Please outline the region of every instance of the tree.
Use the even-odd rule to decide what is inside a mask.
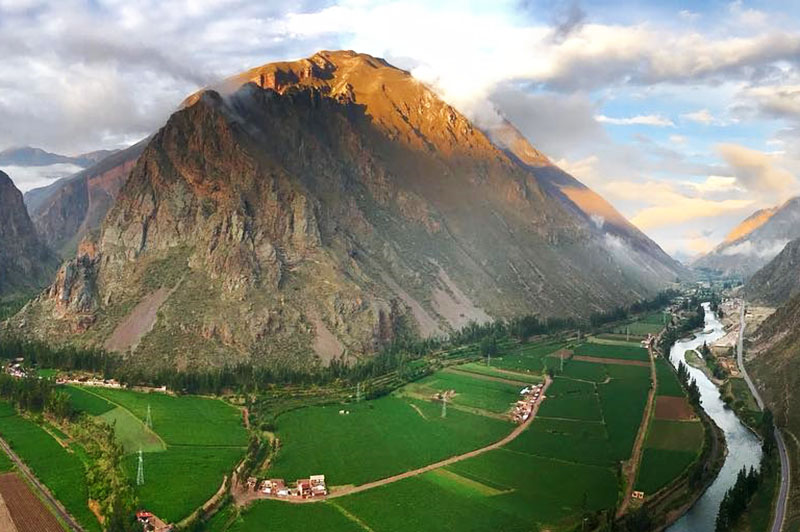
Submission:
[[[481,341],[480,345],[480,349],[481,353],[484,357],[488,357],[495,356],[498,351],[497,341],[494,335],[485,338]]]

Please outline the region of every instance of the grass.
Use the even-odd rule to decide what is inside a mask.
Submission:
[[[704,430],[702,424],[698,421],[677,421],[656,419],[652,423],[650,427],[645,445],[646,448],[679,451],[688,451],[698,454],[702,447],[704,436]]]
[[[484,446],[501,439],[512,429],[509,422],[448,408],[446,419],[441,417],[441,407],[438,403],[394,396],[387,396],[343,407],[336,405],[304,408],[288,412],[277,419],[277,435],[283,444],[270,469],[269,475],[292,480],[316,473],[325,474],[331,485],[360,484],[413,469]],[[342,408],[347,408],[351,414],[341,416],[338,412]]]
[[[115,408],[113,404],[95,394],[75,386],[66,386],[62,388],[70,395],[72,407],[77,411],[84,412],[93,416],[99,416]]]
[[[461,371],[482,375],[501,378],[511,380],[515,380],[525,384],[542,382],[543,379],[539,376],[505,369],[498,369],[493,366],[488,366],[482,362],[472,362],[456,366],[455,368]]]
[[[6,453],[0,450],[0,472],[6,472],[11,471],[14,467],[13,463]]]
[[[275,501],[258,501],[249,507],[227,530],[231,532],[261,532],[265,530],[297,531],[312,530],[321,530],[335,532],[356,532],[363,531],[362,527],[344,515],[341,510],[333,504],[327,503],[304,505],[289,504]],[[211,532],[216,532],[221,529],[211,527]]]
[[[641,347],[628,345],[611,345],[595,343],[584,343],[575,348],[574,353],[576,355],[603,358],[611,358],[625,360],[630,360],[649,361],[649,356],[647,350]]]
[[[542,417],[594,421],[602,421],[602,416],[596,388],[594,384],[585,382],[572,380],[555,376],[554,381],[547,391],[547,399],[542,403],[538,415]]]
[[[658,394],[666,396],[684,397],[685,393],[675,371],[670,362],[659,356],[656,360],[656,372],[658,383]]]
[[[513,441],[507,445],[508,449],[517,452],[576,463],[610,466],[614,461],[606,428],[604,423],[556,419],[536,418],[530,428]]]
[[[98,388],[91,391],[115,404],[125,408],[142,421],[146,420],[148,407],[150,407],[154,431],[169,445],[224,446],[241,446],[247,444],[247,433],[242,424],[240,411],[220,400],[194,396],[175,396],[157,392],[145,393],[118,389]]]
[[[663,313],[659,311],[639,318],[635,321],[615,327],[611,332],[618,334],[624,334],[628,332],[633,336],[645,336],[648,334],[656,334],[664,328],[664,322]]]
[[[144,452],[157,452],[166,450],[166,446],[157,435],[146,427],[140,420],[135,417],[127,410],[121,407],[117,407],[99,416],[104,421],[115,428],[115,434],[117,439],[123,446],[125,453],[132,453],[141,450]]]
[[[564,370],[560,374],[565,377],[582,380],[586,380],[594,382],[603,382],[608,376],[606,364],[577,360],[567,360],[564,364]]]
[[[526,344],[519,344],[507,349],[503,349],[500,354],[492,359],[492,365],[498,368],[527,373],[542,374],[546,367],[546,357],[567,345],[563,342],[551,342],[549,341]]]
[[[523,385],[489,380],[462,374],[441,371],[406,386],[403,390],[429,398],[437,392],[455,390],[456,394],[452,399],[453,404],[490,411],[497,413],[504,413],[510,410],[512,404],[519,399],[519,392]]]
[[[640,467],[635,489],[642,491],[646,494],[653,494],[677,477],[694,461],[697,456],[697,452],[650,448],[644,448],[642,462]]]
[[[145,485],[136,487],[136,493],[142,506],[164,519],[171,522],[177,521],[188,515],[216,493],[222,482],[223,476],[230,473],[243,455],[243,449],[187,446],[169,446],[166,451],[143,454]],[[135,479],[138,465],[138,454],[131,454],[125,457],[125,466],[130,478]]]
[[[79,391],[96,399],[95,404],[82,397],[97,413],[105,402],[112,407],[98,415],[104,420],[116,423],[117,437],[129,454],[125,458],[126,469],[130,479],[136,479],[139,445],[144,452],[145,485],[136,487],[136,493],[142,506],[169,521],[179,521],[207,501],[219,488],[225,475],[230,473],[244,454],[248,439],[237,409],[219,400],[195,396],[174,396],[161,393],[149,393],[107,388],[79,388]],[[153,429],[151,433],[143,424],[150,407]]]
[[[86,481],[84,464],[78,454],[69,452],[42,428],[32,421],[17,415],[7,403],[0,403],[0,434],[53,494],[84,527],[92,531],[100,531],[100,525],[88,507],[88,492]]]
[[[624,460],[629,458],[637,434],[642,421],[647,399],[647,395],[651,385],[649,377],[639,378],[614,378],[608,383],[598,385],[603,415],[608,433],[612,456],[619,460]],[[647,370],[647,368],[635,368],[639,370]],[[636,375],[637,371],[631,374]],[[631,370],[629,366],[626,370]]]

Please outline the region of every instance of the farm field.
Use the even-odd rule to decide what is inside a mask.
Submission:
[[[685,397],[685,393],[674,369],[669,361],[660,356],[656,358],[656,368],[658,383],[658,395],[681,397]]]
[[[541,375],[547,367],[547,356],[567,346],[565,342],[557,342],[547,341],[534,343],[515,345],[509,348],[500,350],[500,354],[492,358],[492,365],[497,368],[504,369],[526,373],[528,372]]]
[[[10,458],[0,449],[0,472],[5,472],[13,470],[14,465]]]
[[[575,355],[601,358],[605,358],[625,360],[636,360],[645,362],[649,361],[649,356],[647,350],[639,346],[627,345],[611,345],[588,342],[577,346],[574,350]]]
[[[345,515],[334,503],[325,503],[306,505],[298,505],[282,503],[277,501],[259,501],[247,509],[227,530],[231,532],[263,532],[268,523],[269,530],[283,531],[300,530],[321,530],[335,532],[362,532],[364,529]],[[210,532],[216,532],[222,529],[211,526]]]
[[[485,379],[475,376],[452,372],[444,370],[407,385],[402,390],[402,394],[413,394],[423,399],[430,399],[435,393],[455,390],[455,395],[449,400],[452,404],[485,410],[496,413],[506,413],[518,398],[520,389],[526,384],[522,383],[513,384]],[[528,384],[535,384],[532,380]]]
[[[416,468],[487,445],[501,439],[513,429],[511,422],[448,408],[446,418],[442,418],[440,403],[390,395],[378,399],[345,406],[338,405],[309,407],[288,412],[277,418],[277,435],[283,444],[270,469],[270,476],[290,480],[317,473],[326,474],[330,486],[360,484]],[[341,408],[346,408],[351,414],[339,415]],[[307,436],[313,427],[313,437]]]
[[[144,453],[145,485],[135,487],[141,505],[167,521],[178,521],[200,506],[218,490],[224,476],[232,471],[238,461],[243,457],[248,440],[239,411],[219,400],[193,396],[175,396],[159,393],[147,393],[125,390],[102,388],[77,388],[73,398],[88,411],[95,412],[98,417],[115,425],[117,438],[128,454],[125,458],[125,466],[131,479],[136,479],[139,447]],[[149,429],[144,425],[149,406],[154,429]]]
[[[498,368],[493,366],[488,366],[483,362],[471,362],[452,367],[459,371],[515,381],[526,384],[543,382],[540,376],[533,374]]]
[[[602,414],[595,383],[573,380],[561,377],[555,377],[553,383],[548,390],[547,399],[542,404],[538,416],[545,418],[559,418],[592,421],[602,421]]]
[[[660,330],[664,328],[664,321],[663,312],[658,312],[649,314],[627,324],[617,326],[612,329],[612,333],[623,334],[629,333],[633,336],[638,336],[642,337],[648,334],[657,334]]]
[[[71,403],[73,407],[76,411],[83,412],[95,416],[99,416],[115,408],[113,404],[102,398],[79,387],[70,385],[61,388],[70,395]]]
[[[0,434],[17,454],[24,460],[26,464],[60,501],[75,518],[89,531],[100,531],[100,525],[88,507],[88,492],[86,482],[84,465],[77,453],[70,453],[43,429],[33,422],[16,414],[8,403],[0,402]]]
[[[63,532],[63,528],[56,518],[31,490],[24,480],[16,474],[8,473],[0,475],[0,498],[6,506],[17,532]],[[2,525],[2,519],[0,519],[0,525]]]

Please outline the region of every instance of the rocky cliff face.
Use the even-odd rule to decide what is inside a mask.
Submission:
[[[56,259],[40,241],[32,224],[24,205],[22,195],[5,173],[0,172],[0,298],[10,297],[31,292],[41,288],[49,282],[56,266]]]
[[[724,242],[709,253],[697,259],[692,265],[699,268],[708,268],[748,278],[778,255],[788,242],[800,237],[800,198],[793,198],[779,207],[757,211],[732,230]]]
[[[92,231],[98,229],[138,157],[147,143],[141,142],[125,150],[117,152],[93,152],[82,157],[87,160],[99,159],[85,170],[41,189],[30,190],[25,196],[26,203],[37,230],[47,244],[64,257],[74,256],[78,244],[83,237]]]
[[[778,307],[800,292],[800,239],[795,239],[787,244],[781,252],[765,266],[753,275],[745,286],[745,293],[748,300],[774,307]]]
[[[351,52],[322,52],[308,59],[259,67],[190,97],[152,139],[131,171],[97,238],[84,243],[75,259],[62,268],[53,287],[15,319],[33,335],[99,345],[130,353],[132,362],[152,368],[167,364],[185,367],[246,361],[303,368],[328,362],[334,357],[362,357],[396,335],[411,331],[430,336],[476,321],[533,312],[545,315],[581,315],[649,295],[679,275],[679,267],[656,246],[627,224],[628,238],[613,238],[565,188],[580,190],[574,197],[592,197],[589,190],[541,159],[538,170],[495,142],[407,73],[375,58]],[[620,227],[628,223],[609,216]]]

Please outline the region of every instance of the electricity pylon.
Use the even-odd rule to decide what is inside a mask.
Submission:
[[[149,404],[148,405],[147,414],[145,424],[146,424],[148,428],[152,429],[153,425],[152,423],[151,408]]]
[[[142,450],[140,447],[138,460],[137,483],[138,486],[144,485],[144,480],[143,457]]]

